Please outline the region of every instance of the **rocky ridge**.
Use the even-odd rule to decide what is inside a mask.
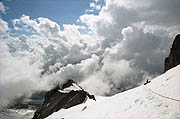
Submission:
[[[178,65],[179,63],[180,65],[180,34],[178,34],[175,38],[174,42],[173,42],[171,50],[170,48],[170,53],[168,57],[166,59],[165,57],[164,68],[164,72],[165,72],[170,69]]]
[[[33,118],[31,119],[43,119],[47,117],[53,113],[59,111],[61,109],[66,109],[79,104],[83,103],[86,99],[87,97],[91,99],[96,100],[94,96],[95,95],[91,95],[83,89],[72,80],[68,80],[68,82],[66,82],[61,88],[59,85],[57,86],[53,89],[47,92],[44,98],[44,101],[42,105],[38,108],[34,114]]]

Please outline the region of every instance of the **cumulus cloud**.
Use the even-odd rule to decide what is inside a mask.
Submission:
[[[170,27],[179,26],[179,20],[178,20],[180,17],[178,7],[167,7],[167,3],[171,6],[176,6],[175,3],[176,5],[179,1],[178,0],[174,0],[172,1],[168,0],[164,1],[165,0],[159,1],[154,0],[148,1],[150,0],[144,1],[139,0],[141,1],[125,0],[119,1],[115,0],[111,1],[112,0],[106,0],[106,5],[102,7],[102,9],[99,14],[100,15],[92,15],[85,14],[80,17],[82,22],[87,24],[92,31],[93,31],[99,35],[106,37],[107,39],[111,38],[112,39],[119,39],[121,38],[119,34],[124,27],[127,27],[136,23],[143,22],[147,24],[148,25],[153,25],[166,26]]]
[[[41,18],[41,17],[37,19],[33,20],[29,18],[31,17],[25,15],[21,15],[23,16],[19,19],[16,19],[12,20],[13,25],[15,30],[24,30],[28,32],[36,32],[46,37],[58,37],[60,33],[60,28],[58,24],[52,21],[47,18]]]
[[[153,0],[149,1],[142,1],[124,0],[120,1],[116,0],[112,1],[110,0],[106,0],[106,5],[102,9],[99,14],[100,15],[87,14],[80,16],[80,20],[84,23],[86,23],[92,31],[100,36],[105,37],[101,45],[102,49],[111,48],[117,44],[122,47],[121,51],[124,55],[127,51],[132,53],[128,54],[128,56],[133,56],[134,53],[141,54],[145,51],[150,52],[154,47],[156,50],[156,59],[153,53],[149,53],[149,57],[154,57],[156,60],[159,56],[159,59],[163,59],[168,52],[168,48],[171,43],[171,39],[173,39],[174,35],[178,33],[180,27],[177,19],[180,18],[178,10],[178,7],[167,7],[168,3],[172,6],[180,2],[178,0],[168,1],[170,0],[162,1],[158,1]],[[163,68],[162,67],[162,62],[161,64],[159,60],[159,67]],[[135,56],[130,58],[137,60]],[[148,57],[141,57],[144,59],[148,59]],[[126,57],[122,56],[120,57],[127,59]],[[162,53],[157,54],[157,52],[163,52]],[[133,26],[134,31],[131,30]],[[159,70],[160,73],[160,68],[156,68]],[[136,43],[138,45],[132,45]],[[148,66],[148,63],[144,63]],[[161,45],[159,46],[155,44]],[[126,48],[125,46],[126,43]],[[155,72],[158,70],[154,71]]]
[[[170,46],[175,35],[180,31],[179,18],[180,18],[178,9],[179,0],[140,0],[136,1],[132,0],[104,0],[105,3],[102,7],[97,15],[91,14],[85,14],[79,17],[79,22],[83,23],[88,27],[71,24],[63,24],[61,27],[57,23],[47,18],[42,18],[31,19],[30,16],[22,15],[22,17],[12,20],[14,30],[22,30],[33,34],[28,36],[26,34],[19,36],[13,36],[5,34],[1,35],[3,45],[2,62],[6,62],[2,65],[3,69],[1,83],[0,94],[4,94],[0,98],[6,105],[5,99],[13,99],[15,93],[19,95],[25,94],[30,95],[35,90],[47,90],[53,86],[53,84],[62,83],[68,79],[74,79],[84,88],[91,93],[99,95],[111,95],[140,85],[145,78],[152,78],[163,72],[163,63],[164,59],[168,54]],[[1,20],[1,23],[4,28],[2,29],[8,29],[8,25],[5,21]],[[97,0],[90,4],[90,7],[95,8],[99,1]],[[89,32],[85,34],[80,32],[80,30],[85,30]],[[59,30],[62,26],[65,30]],[[19,85],[24,85],[19,89]],[[35,88],[34,85],[38,85]],[[11,92],[13,89],[13,95]]]
[[[3,64],[1,67],[3,70],[1,80],[3,83],[0,84],[1,88],[1,94],[0,100],[2,100],[1,106],[6,104],[13,99],[18,96],[25,95],[30,96],[34,90],[48,90],[53,84],[57,82],[61,83],[66,80],[72,78],[75,80],[80,81],[84,79],[84,75],[89,75],[92,71],[94,67],[90,65],[91,61],[91,57],[97,57],[93,55],[96,49],[92,49],[98,47],[94,38],[89,35],[80,33],[79,30],[85,29],[87,27],[75,25],[63,25],[64,29],[63,31],[60,31],[60,26],[56,23],[46,18],[30,19],[30,17],[23,15],[20,19],[16,19],[12,21],[14,25],[14,30],[22,30],[29,31],[33,35],[28,36],[24,34],[19,36],[12,36],[8,34],[1,34],[1,41],[3,45],[2,50],[1,59]],[[18,87],[22,84],[21,88]],[[83,71],[87,69],[87,72]],[[89,66],[89,69],[86,68]],[[91,39],[91,41],[88,40]]]
[[[180,4],[178,0],[169,1],[171,0],[162,0],[158,1],[154,0],[146,1],[142,0],[138,1],[130,0],[122,0],[120,1],[116,0],[110,1],[112,0],[105,0],[105,4],[102,8],[98,15],[89,14],[85,14],[80,17],[81,22],[85,23],[92,32],[103,39],[100,44],[101,50],[104,52],[102,56],[105,58],[108,57],[114,62],[124,60],[131,63],[130,68],[138,72],[134,73],[142,79],[149,76],[153,77],[163,72],[163,62],[169,51],[169,48],[175,35],[180,32],[179,20],[180,16],[177,4]],[[132,86],[138,82],[141,82],[141,80],[136,80],[136,78],[132,78],[136,83],[128,84]],[[129,76],[134,76],[130,72]],[[126,78],[129,82],[131,79]],[[169,7],[167,7],[169,3]]]

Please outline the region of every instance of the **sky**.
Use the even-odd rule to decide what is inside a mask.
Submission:
[[[47,0],[33,0],[29,1],[21,0],[14,0],[10,1],[5,1],[4,4],[5,5],[9,7],[11,9],[8,9],[6,15],[4,15],[5,20],[9,20],[21,17],[23,13],[27,15],[32,17],[30,18],[45,17],[49,17],[47,18],[52,19],[55,21],[59,24],[70,24],[75,23],[79,16],[84,13],[84,10],[89,7],[89,2],[91,1],[85,0],[79,0],[76,2],[75,2],[72,0],[55,0],[51,1]]]
[[[164,58],[168,56],[170,48],[174,38],[180,31],[180,17],[179,0],[92,0],[42,0],[30,1],[14,0],[0,1],[0,29],[1,49],[0,60],[1,66],[0,95],[1,107],[10,103],[16,98],[24,95],[28,97],[34,92],[41,90],[50,90],[54,85],[61,84],[69,79],[73,79],[86,90],[95,95],[111,95],[133,88],[142,84],[147,78],[151,79],[163,73]]]
[[[2,15],[6,21],[10,22],[13,19],[21,17],[24,14],[30,16],[32,19],[40,17],[46,17],[56,22],[60,25],[65,24],[75,24],[80,15],[84,14],[86,10],[90,8],[89,5],[94,0],[76,0],[78,1],[70,0],[33,0],[29,1],[25,0],[3,0],[4,5],[8,7],[5,14]],[[97,14],[97,10],[93,13]]]

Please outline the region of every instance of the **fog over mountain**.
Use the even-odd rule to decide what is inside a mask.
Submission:
[[[83,25],[71,24],[63,24],[61,27],[59,24],[48,18],[41,17],[33,19],[29,16],[25,14],[18,18],[12,20],[13,27],[9,27],[7,22],[2,18],[0,18],[0,35],[1,43],[0,64],[1,68],[0,91],[0,106],[4,106],[17,97],[23,95],[29,96],[34,92],[38,90],[48,90],[58,83],[62,83],[68,79],[72,79],[78,82],[83,88],[96,95],[111,95],[140,85],[145,78],[153,78],[163,72],[163,64],[164,58],[168,56],[170,47],[176,34],[180,32],[180,8],[179,10],[180,0],[105,0],[101,8],[95,6],[99,6],[98,0],[92,2],[95,9],[100,9],[97,15],[87,12],[80,16],[77,22]],[[6,14],[7,7],[0,1],[0,14]]]

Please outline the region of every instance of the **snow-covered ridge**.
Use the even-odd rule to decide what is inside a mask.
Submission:
[[[59,92],[64,93],[68,93],[73,90],[76,91],[82,90],[77,84],[73,83],[71,84],[73,85],[62,90],[58,90]]]
[[[151,83],[132,89],[122,93],[117,94],[111,97],[96,97],[97,101],[87,100],[86,103],[64,110],[61,110],[50,115],[47,119],[57,119],[61,118],[68,119],[180,119],[180,102],[177,100],[180,100],[180,65],[170,70],[158,77],[152,80]],[[177,101],[173,100],[171,99],[176,99]],[[166,97],[170,97],[171,98],[166,98]],[[161,95],[156,95],[159,94]]]

